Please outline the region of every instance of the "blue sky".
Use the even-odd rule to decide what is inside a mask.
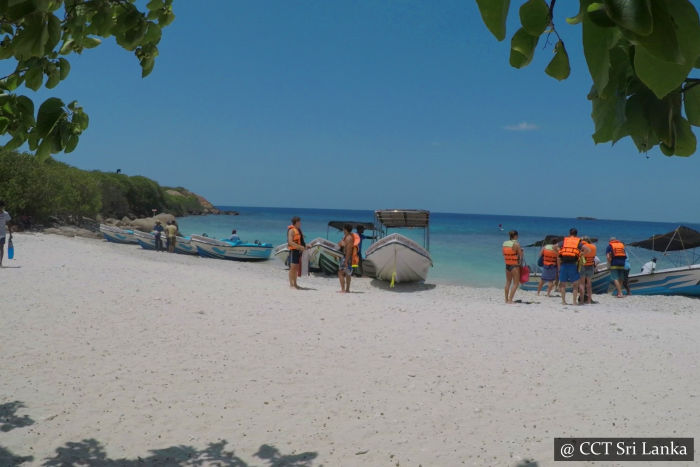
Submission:
[[[700,173],[700,154],[689,158],[666,158],[657,149],[640,156],[629,139],[614,145],[593,145],[590,103],[586,100],[590,79],[580,46],[580,26],[567,26],[563,17],[576,15],[573,2],[559,2],[555,19],[572,61],[571,78],[559,83],[543,73],[554,48],[540,40],[535,60],[523,71],[508,66],[509,38],[499,44],[482,23],[474,1],[249,1],[209,0],[202,2],[175,0],[176,21],[165,30],[153,75],[141,80],[137,59],[110,41],[71,59],[71,76],[57,88],[39,94],[79,100],[90,116],[90,126],[74,153],[56,158],[84,169],[116,170],[148,176],[165,185],[184,186],[221,205],[376,209],[392,207],[427,208],[435,211],[474,213],[699,222],[697,178]],[[517,29],[519,2],[512,2],[508,37]]]

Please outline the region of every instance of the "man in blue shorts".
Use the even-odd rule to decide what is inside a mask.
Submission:
[[[559,267],[559,273],[560,291],[563,304],[567,304],[565,297],[567,285],[572,284],[573,304],[577,306],[578,284],[580,277],[578,270],[578,264],[580,256],[590,253],[590,249],[582,243],[581,239],[577,235],[577,229],[571,228],[569,232],[569,236],[564,238],[564,240],[558,244],[559,250],[559,255],[558,259]]]

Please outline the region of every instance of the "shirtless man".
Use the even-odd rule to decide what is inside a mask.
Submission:
[[[355,256],[357,251],[352,233],[352,226],[349,224],[345,224],[343,228],[344,237],[338,244],[338,245],[343,253],[343,257],[340,262],[338,274],[340,285],[340,289],[339,293],[346,293],[350,292],[350,286],[353,269],[353,256]]]

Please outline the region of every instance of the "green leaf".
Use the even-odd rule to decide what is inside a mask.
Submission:
[[[53,50],[59,42],[61,37],[61,23],[59,19],[53,14],[49,14],[48,19],[47,29],[48,33],[48,39],[45,45],[44,54],[47,54]]]
[[[676,34],[681,54],[683,56],[685,63],[694,66],[700,55],[700,19],[697,11],[693,5],[687,0],[676,0],[667,3],[667,9],[676,27]]]
[[[45,85],[46,88],[51,89],[55,87],[60,81],[60,71],[57,69],[55,69],[49,73],[48,78]]]
[[[690,123],[695,126],[700,126],[700,85],[693,85],[692,87],[686,90],[683,94],[684,98],[685,112]]]
[[[10,119],[6,117],[2,116],[0,116],[0,134],[5,134],[10,123]]]
[[[60,79],[62,80],[66,79],[70,72],[70,64],[67,59],[61,58],[59,59]]]
[[[44,139],[39,145],[36,152],[36,157],[39,162],[43,162],[47,160],[51,154],[50,150],[52,144],[50,140]]]
[[[7,77],[0,80],[0,87],[9,91],[13,91],[18,87],[19,83],[19,78],[17,74],[12,74]]]
[[[593,23],[600,27],[611,27],[616,25],[614,21],[609,17],[606,9],[604,4],[595,2],[589,5],[586,10],[588,17]]]
[[[7,20],[11,21],[15,21],[28,15],[36,11],[36,8],[33,0],[16,0],[7,3],[6,11],[4,12]]]
[[[673,154],[673,148],[672,148],[668,146],[664,143],[660,143],[659,145],[661,150],[664,155],[668,156],[672,156]]]
[[[159,23],[162,27],[166,26],[170,24],[174,21],[175,18],[175,14],[171,11],[173,10],[168,10],[168,11],[160,15],[159,19]],[[491,1],[495,3],[496,3],[502,0],[488,0],[486,1]],[[477,0],[478,3],[479,0]]]
[[[160,0],[151,0],[146,4],[147,9],[152,10],[163,8],[163,2]]]
[[[692,68],[692,64],[682,65],[667,62],[659,59],[650,53],[646,48],[636,47],[634,58],[634,68],[640,80],[661,99],[671,92],[679,88]]]
[[[26,140],[26,138],[21,136],[22,135],[15,135],[3,146],[6,150],[10,151],[14,150],[20,147]]]
[[[544,31],[549,23],[549,7],[545,1],[546,0],[529,0],[522,5],[519,11],[521,23],[524,29],[533,36],[540,36]]]
[[[568,55],[562,41],[560,39],[555,46],[555,54],[545,70],[548,75],[560,81],[566,79],[570,73],[570,67]]]
[[[596,144],[610,141],[614,142],[624,135],[625,131],[624,127],[625,123],[625,110],[626,100],[624,95],[610,95],[606,98],[602,98],[595,93],[595,88],[593,88],[592,107],[592,111],[591,116],[595,126],[595,131],[592,137]]]
[[[676,33],[677,29],[671,16],[668,11],[666,0],[649,0],[651,3],[653,23],[653,28],[651,34],[647,35],[640,35],[626,29],[621,29],[625,37],[636,46],[638,50],[642,48],[659,60],[679,64],[684,63],[684,58],[680,49]]]
[[[75,41],[73,39],[69,39],[64,42],[59,51],[60,54],[65,55],[66,55],[72,52]]]
[[[64,105],[60,99],[54,97],[48,99],[40,106],[38,111],[36,128],[39,137],[44,138],[53,130],[57,123],[65,114],[63,107]]]
[[[27,127],[34,125],[35,122],[34,117],[34,104],[32,100],[25,96],[16,96],[16,107],[20,114],[20,118],[22,122]]]
[[[619,30],[616,28],[606,28],[598,26],[586,15],[583,19],[582,28],[584,53],[594,85],[599,93],[603,93],[608,83],[610,66],[610,50],[617,42],[619,38]]]
[[[534,55],[534,51],[538,41],[538,37],[535,37],[527,33],[524,28],[520,28],[513,36],[511,42],[510,65],[516,68],[521,68],[527,66],[531,61]]]
[[[652,31],[653,26],[650,0],[604,0],[608,16],[621,27],[640,35],[649,35]]]
[[[43,56],[44,52],[44,47],[49,38],[48,26],[44,21],[44,14],[40,12],[35,12],[25,17],[23,27],[15,38],[14,42],[16,56],[26,59],[33,57]]]
[[[625,110],[626,122],[626,126],[635,144],[640,152],[647,152],[658,142],[658,138],[653,129],[649,120],[648,115],[650,104],[649,100],[650,96],[645,94],[635,94],[628,99]]]
[[[162,31],[159,25],[149,20],[146,32],[143,38],[142,42],[147,43],[158,44],[160,40],[162,35]]]
[[[695,136],[688,121],[680,116],[676,116],[674,119],[675,147],[674,152],[675,155],[687,157],[695,153],[697,141]]]
[[[90,49],[90,48],[94,48],[101,44],[101,40],[99,38],[93,37],[85,37],[82,43],[84,47]]]
[[[35,91],[39,89],[43,82],[43,67],[40,65],[34,65],[26,72],[24,76],[25,84],[27,87]]]
[[[155,62],[155,58],[151,57],[147,57],[143,59],[140,62],[142,69],[142,78],[144,78],[149,75],[152,71],[154,67]]]
[[[502,41],[506,35],[506,21],[510,4],[510,0],[476,0],[481,14],[482,19],[485,24],[491,33],[496,37],[498,41]]]

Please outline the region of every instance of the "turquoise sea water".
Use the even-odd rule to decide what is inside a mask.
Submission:
[[[605,220],[583,220],[559,218],[438,213],[432,212],[430,227],[430,250],[434,265],[428,277],[428,282],[451,283],[479,286],[502,286],[504,273],[501,243],[508,238],[507,232],[512,229],[518,230],[521,244],[526,245],[542,239],[547,234],[566,235],[570,227],[576,227],[580,234],[598,238],[599,257],[604,261],[604,250],[610,236],[615,236],[626,243],[673,230],[679,224],[669,223]],[[222,209],[239,211],[239,216],[226,215],[192,216],[178,218],[179,229],[186,234],[198,234],[207,233],[210,237],[222,238],[230,236],[231,230],[235,228],[243,241],[258,240],[276,245],[286,242],[286,228],[292,216],[297,215],[302,218],[302,228],[307,242],[317,237],[323,237],[335,241],[340,240],[340,232],[326,227],[330,220],[373,221],[373,211],[217,206]],[[656,256],[658,268],[674,266],[679,255],[664,257],[660,254],[637,248],[629,248],[633,272],[638,272],[643,263]],[[402,234],[409,236],[422,244],[422,230],[400,230]],[[526,257],[531,265],[535,263],[539,248],[526,249]],[[698,262],[698,257],[689,252],[681,260]],[[700,231],[700,224],[683,223],[690,227]],[[503,232],[498,229],[499,223],[503,225]],[[363,249],[370,245],[366,240]]]

